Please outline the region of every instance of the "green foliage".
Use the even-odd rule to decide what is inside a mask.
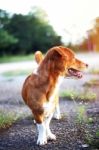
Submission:
[[[1,111],[0,112],[0,128],[6,128],[10,126],[18,119],[14,114],[10,113],[5,113]]]
[[[93,136],[90,132],[86,130],[85,134],[86,136],[85,141],[86,139],[86,141],[89,145],[91,149],[92,150],[98,150],[99,148],[99,130],[94,132],[97,132],[94,134],[97,134]],[[97,135],[98,133],[98,137]]]
[[[6,11],[0,9],[0,55],[6,55],[4,54],[9,53],[8,50],[9,46],[11,46],[18,42],[18,38],[17,40],[13,35],[9,34],[9,32],[5,30],[5,26],[9,23],[10,19],[8,13],[7,15]]]
[[[99,86],[99,79],[91,79],[91,80],[85,83],[84,86],[89,87],[95,86]]]
[[[99,73],[99,69],[97,68],[93,68],[89,70],[89,73],[98,75]]]
[[[96,133],[96,137],[98,137],[99,139],[99,130],[97,130]]]
[[[18,40],[11,35],[6,31],[0,29],[0,46],[2,49],[6,48],[10,45],[17,43]]]
[[[85,89],[84,91],[78,92],[75,90],[70,90],[62,91],[60,94],[61,97],[66,98],[70,100],[82,101],[86,102],[87,101],[92,101],[96,100],[96,94],[93,92]]]
[[[16,56],[8,55],[9,56],[5,55],[1,57],[0,58],[0,63],[14,62],[18,62],[27,61],[33,61],[34,57],[34,55],[32,54],[28,54],[30,55],[14,55]]]
[[[9,23],[9,14],[4,10],[0,9],[0,29],[4,27],[5,25]]]
[[[7,54],[30,54],[30,53],[39,49],[40,50],[43,52],[47,51],[49,48],[55,45],[60,45],[61,43],[61,37],[56,34],[56,33],[45,17],[44,18],[41,16],[44,16],[44,12],[41,10],[36,8],[34,9],[33,7],[34,11],[26,15],[18,14],[14,14],[10,17],[5,11],[1,10],[0,13],[0,31],[1,29],[0,36],[0,42],[1,40],[0,47],[0,54],[2,55],[6,53]]]
[[[62,91],[60,94],[61,97],[66,98],[72,100],[76,98],[77,94],[77,92],[73,90],[65,90],[67,91]]]
[[[30,73],[34,70],[31,69],[29,70],[17,70],[4,72],[2,75],[8,77],[12,77],[15,76],[13,77],[23,75],[27,75],[32,74]]]
[[[77,112],[76,121],[80,123],[86,122],[86,117],[87,119],[86,113],[85,106],[78,106],[76,110]]]

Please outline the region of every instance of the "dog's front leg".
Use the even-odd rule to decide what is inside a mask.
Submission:
[[[43,145],[47,143],[46,129],[45,123],[43,121],[41,124],[37,124],[38,134],[37,144],[39,145]]]
[[[53,114],[50,115],[50,116],[46,118],[45,122],[46,128],[47,139],[54,140],[56,140],[56,136],[52,133],[49,126],[50,124],[50,122],[52,118]]]

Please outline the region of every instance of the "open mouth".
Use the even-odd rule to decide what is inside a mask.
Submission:
[[[73,68],[69,68],[68,71],[69,75],[73,77],[82,78],[83,77],[83,73],[80,71]]]

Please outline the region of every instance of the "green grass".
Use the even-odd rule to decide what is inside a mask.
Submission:
[[[98,131],[97,130],[95,134],[97,135],[94,136],[90,134],[92,133],[88,133],[87,131],[86,137],[86,141],[89,145],[91,148],[91,150],[98,150],[99,148],[99,129]],[[98,136],[97,134],[98,133]]]
[[[12,76],[16,77],[14,76],[26,75],[31,74],[32,70],[30,69],[26,70],[17,70],[11,71],[7,71],[1,74],[4,76],[7,77],[14,77]]]
[[[82,101],[86,102],[87,101],[92,101],[96,100],[96,94],[95,93],[91,91],[89,91],[85,92],[87,91],[79,92],[75,90],[67,90],[65,91],[64,91],[60,93],[60,97],[65,98],[71,100]]]
[[[89,70],[89,73],[99,75],[99,69],[97,68],[93,68]]]
[[[83,85],[89,87],[95,86],[99,86],[99,79],[92,79],[88,81]]]
[[[76,122],[77,122],[81,123],[86,122],[87,118],[86,114],[86,110],[85,106],[77,106],[76,111],[77,111]]]
[[[92,125],[93,124],[94,126],[94,118],[92,118],[88,117],[87,113],[86,112],[86,107],[83,105],[79,106],[77,106],[75,118],[73,119],[75,119],[74,122],[76,123],[76,127],[78,131],[77,134],[81,134],[84,140],[85,145],[89,147],[84,148],[86,149],[89,148],[87,149],[94,150],[98,150],[99,148],[99,129],[95,129],[97,128],[96,126],[93,130]]]
[[[0,129],[4,129],[11,126],[18,118],[15,114],[9,113],[5,113],[1,111],[0,112]]]
[[[28,55],[24,55],[10,56],[6,56],[0,57],[0,63],[14,62],[27,61],[32,61],[34,59],[34,55],[32,54]]]

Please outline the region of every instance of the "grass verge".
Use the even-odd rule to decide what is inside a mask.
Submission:
[[[6,113],[2,111],[0,111],[0,129],[4,129],[10,127],[19,117],[14,114],[10,113]]]
[[[97,75],[99,75],[99,69],[97,68],[93,68],[89,70],[89,73]]]
[[[99,79],[92,79],[90,80],[84,84],[84,86],[89,87],[95,86],[99,86]]]
[[[12,71],[7,71],[1,74],[4,76],[7,77],[19,76],[22,75],[27,75],[31,73],[33,71],[31,70],[16,70]]]
[[[0,63],[14,62],[27,61],[32,61],[34,59],[34,55],[32,54],[28,55],[24,55],[10,56],[6,56],[0,57]]]
[[[98,150],[99,148],[99,133],[98,124],[98,118],[96,119],[96,117],[98,116],[93,116],[91,117],[87,114],[86,109],[86,107],[84,106],[81,106],[77,107],[77,110],[75,115],[74,122],[76,123],[77,133],[77,134],[81,133],[79,134],[82,135],[84,142],[83,140],[82,148],[83,146],[82,150],[83,149]],[[96,120],[97,120],[96,122],[95,120]]]
[[[95,101],[96,99],[96,94],[94,92],[90,91],[86,91],[78,92],[75,90],[67,90],[65,91],[64,91],[60,93],[60,97],[65,98],[69,100],[83,101],[84,102],[91,101]]]

